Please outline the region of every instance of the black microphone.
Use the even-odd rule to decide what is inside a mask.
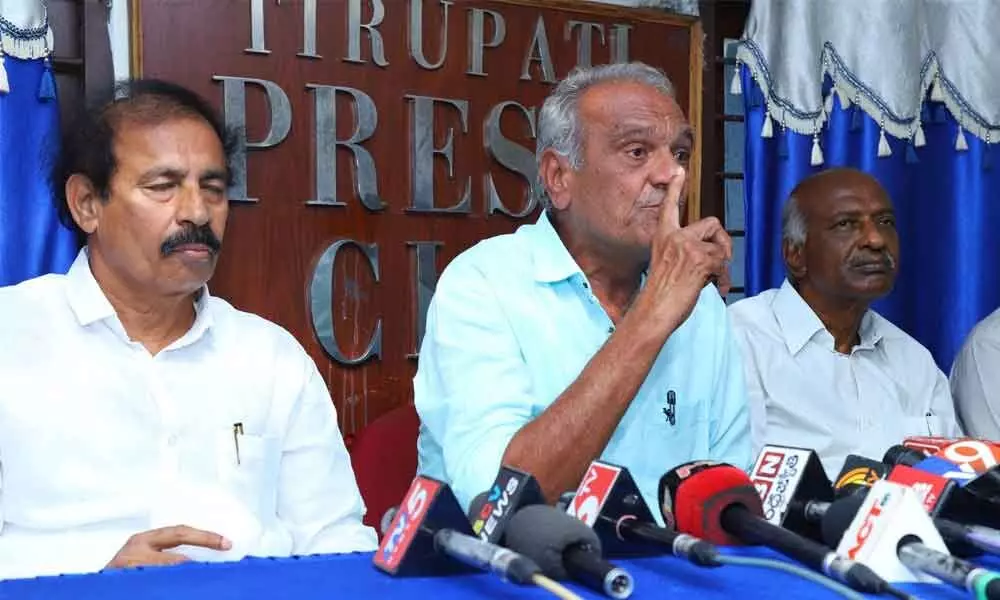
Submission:
[[[720,566],[719,553],[715,546],[692,536],[671,530],[658,525],[627,468],[597,460],[592,462],[575,493],[568,502],[567,513],[593,528],[601,540],[606,556],[642,556],[667,552],[688,560],[698,566]]]
[[[485,541],[503,545],[505,530],[513,514],[526,505],[546,504],[539,485],[532,475],[507,466],[501,466],[497,476],[489,490],[476,496],[469,506],[468,518],[472,525],[473,532]]]
[[[471,528],[450,488],[444,483],[425,476],[416,476],[399,508],[391,508],[384,515],[381,522],[383,539],[373,558],[375,567],[392,576],[427,575],[444,575],[468,571],[469,567],[494,573],[505,579],[521,584],[534,584],[533,578],[541,572],[541,568],[533,561],[507,549],[471,536]]]
[[[664,514],[673,513],[679,530],[714,543],[729,544],[736,543],[765,545],[826,575],[836,579],[859,591],[878,594],[887,592],[897,594],[886,581],[865,565],[843,558],[817,542],[803,537],[765,520],[761,500],[749,477],[740,469],[731,465],[718,463],[689,463],[677,467],[664,475],[659,484],[660,501]]]
[[[834,498],[842,498],[861,491],[865,492],[878,480],[888,476],[890,467],[884,463],[857,455],[851,454],[846,457],[843,468],[836,478],[833,486]]]
[[[902,465],[914,467],[927,458],[926,454],[918,450],[901,445],[894,445],[887,450],[883,458],[883,462],[890,465]]]
[[[508,523],[505,539],[509,548],[536,561],[547,576],[561,580],[570,577],[612,598],[622,599],[630,597],[634,587],[633,579],[627,571],[604,560],[601,556],[601,542],[595,533],[579,521],[553,507],[542,505],[530,505],[516,512]]]

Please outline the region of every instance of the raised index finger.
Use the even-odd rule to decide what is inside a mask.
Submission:
[[[669,182],[665,198],[661,205],[661,210],[659,220],[659,235],[664,236],[676,230],[680,229],[680,198],[686,178],[686,169],[680,168],[678,173]]]
[[[148,532],[150,545],[159,551],[183,545],[197,546],[222,551],[229,550],[232,546],[231,542],[219,534],[182,525],[153,530]]]
[[[684,230],[702,241],[710,242],[717,245],[723,249],[725,260],[732,260],[732,239],[718,220],[714,217],[708,217],[697,221],[688,225]]]

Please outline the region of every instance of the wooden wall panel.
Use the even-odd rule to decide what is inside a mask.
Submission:
[[[408,55],[409,0],[384,0],[385,18],[378,28],[385,41],[386,67],[373,65],[368,35],[361,35],[363,63],[346,62],[348,0],[318,0],[317,59],[297,56],[303,47],[303,0],[263,1],[267,55],[244,52],[251,44],[250,0],[133,0],[135,59],[143,75],[178,81],[222,105],[222,86],[212,76],[252,77],[276,82],[287,95],[293,112],[289,137],[274,148],[249,152],[248,191],[259,203],[234,203],[218,271],[211,284],[213,292],[290,329],[316,361],[330,388],[346,435],[412,396],[416,318],[414,241],[438,241],[437,272],[458,253],[484,237],[512,231],[520,223],[534,221],[538,210],[520,220],[486,212],[483,176],[491,172],[505,205],[520,210],[527,185],[522,177],[498,164],[484,148],[483,124],[492,106],[512,99],[529,108],[538,107],[552,86],[541,81],[538,63],[533,64],[531,82],[519,78],[539,17],[543,19],[557,79],[565,76],[577,61],[577,40],[564,38],[568,20],[630,26],[629,56],[662,68],[674,81],[682,107],[695,106],[700,115],[701,35],[697,22],[659,12],[564,1],[458,0],[449,8],[447,57],[441,69],[424,70]],[[375,213],[364,207],[353,192],[353,161],[346,149],[337,152],[338,196],[348,199],[346,206],[309,206],[305,202],[314,196],[313,98],[305,84],[349,86],[367,92],[379,109],[375,134],[363,144],[375,158],[380,196],[389,206]],[[472,177],[472,202],[469,214],[419,214],[409,209],[413,187],[410,165],[413,116],[407,93],[468,101],[468,132],[461,132],[457,110],[441,104],[435,108],[435,146],[444,144],[448,129],[454,129],[454,178],[450,178],[443,158],[434,159],[435,206],[455,205],[467,177]],[[382,358],[354,367],[338,366],[324,351],[310,326],[308,285],[317,259],[333,241],[342,238],[378,244],[380,280],[376,285],[361,252],[346,250],[335,264],[331,312],[340,345],[352,357],[363,351],[378,319],[382,320]],[[469,11],[475,7],[500,13],[506,22],[506,38],[498,48],[485,50],[486,77],[468,76]],[[247,127],[249,140],[261,140],[269,124],[263,88],[247,86]],[[424,50],[431,61],[439,57],[442,16],[439,2],[424,1]],[[506,138],[533,150],[529,126],[522,114],[509,110],[500,124]],[[348,136],[353,110],[346,97],[337,99],[338,137]],[[593,62],[608,62],[609,47],[594,43]],[[364,23],[372,17],[371,0],[362,1]]]

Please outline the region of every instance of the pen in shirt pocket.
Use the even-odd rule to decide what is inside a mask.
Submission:
[[[233,423],[233,434],[235,453],[237,465],[241,465],[240,453],[239,440],[240,436],[244,435],[243,425],[241,422]]]
[[[931,424],[931,420],[934,416],[932,411],[928,410],[925,415],[925,421],[929,435],[933,436],[934,432]]]

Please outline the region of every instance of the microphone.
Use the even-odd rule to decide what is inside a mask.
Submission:
[[[916,468],[898,465],[891,469],[884,463],[856,455],[850,455],[835,486],[840,486],[835,495],[839,498],[838,502],[857,501],[854,505],[856,510],[873,484],[882,478],[908,486],[914,491],[922,502],[927,513],[933,517],[955,513],[965,513],[968,505],[955,495],[956,491],[954,481]],[[980,554],[977,546],[959,536],[946,536],[945,540],[948,548],[953,554],[964,557],[976,556]],[[813,503],[804,508],[803,518],[815,523],[821,523],[822,517],[826,509],[825,503]],[[893,458],[896,451],[886,453],[887,458]]]
[[[962,557],[976,556],[982,553],[973,550],[977,550],[1000,555],[1000,531],[986,527],[961,523],[953,520],[940,517],[934,517],[933,522],[952,554]],[[843,499],[837,500],[833,503],[808,503],[808,518],[821,523],[823,518],[831,508],[843,514],[853,515],[857,513],[864,501],[868,492],[866,491]],[[829,541],[830,535],[824,534],[824,542]]]
[[[957,440],[959,438],[948,438],[933,436],[910,436],[903,439],[903,446],[923,452],[928,455],[935,454]]]
[[[916,469],[900,465],[890,470],[887,464],[858,455],[849,454],[833,488],[835,497],[845,499],[860,496],[859,504],[875,481],[885,478],[911,487],[922,500],[928,515],[937,516],[950,498],[954,483],[941,477]],[[821,524],[823,515],[829,504],[824,497],[791,504],[784,526],[793,531],[822,543]],[[974,556],[980,554],[976,549],[956,538],[947,540],[948,548],[955,554],[962,556]],[[909,449],[899,445],[898,450],[887,452],[887,456]],[[802,521],[811,524],[808,529],[801,528]],[[918,461],[922,459],[922,455],[913,457]]]
[[[891,581],[933,581],[928,575],[991,600],[1000,600],[1000,575],[948,554],[941,536],[930,519],[924,512],[919,500],[912,490],[902,485],[886,481],[877,481],[857,511],[852,513],[850,505],[834,503],[824,515],[822,529],[827,542],[838,547],[838,552],[863,561],[882,576]]]
[[[969,480],[965,488],[968,492],[980,499],[991,503],[994,511],[1000,510],[1000,463],[1000,445],[988,441],[975,439],[962,439],[955,442],[938,452],[936,456],[943,458],[957,464],[962,471],[970,471],[976,474],[976,478]]]
[[[575,496],[575,491],[566,491],[561,494],[555,505],[556,508],[563,511],[567,510],[569,506],[573,501]]]
[[[960,468],[981,474],[997,466],[1000,461],[1000,446],[989,441],[969,438],[950,439],[948,444],[933,454],[934,455],[957,464]]]
[[[661,478],[659,488],[660,500],[664,513],[674,511],[678,530],[717,544],[747,543],[765,545],[859,591],[878,594],[892,590],[886,581],[864,565],[842,558],[820,544],[769,522],[763,518],[763,505],[748,476],[739,468],[726,464],[698,464],[688,463],[675,468]]]
[[[515,512],[524,506],[545,503],[540,487],[534,477],[529,474],[507,466],[501,466],[493,484],[488,491],[478,495],[470,505],[469,514],[473,532],[483,540],[496,544],[502,543],[507,525]]]
[[[642,556],[667,552],[688,560],[697,566],[720,566],[718,550],[712,545],[689,535],[676,532],[658,525],[627,468],[596,460],[591,463],[565,512],[591,527],[598,536],[607,556]]]
[[[883,478],[888,474],[889,468],[886,464],[858,455],[851,454],[845,459],[845,463],[834,484],[834,498],[842,498],[861,491],[865,491],[877,480]]]
[[[953,480],[926,472],[921,469],[900,464],[892,468],[886,480],[903,485],[913,490],[921,501],[928,515],[935,517],[942,513],[957,485]]]
[[[494,573],[507,580],[520,584],[530,584],[542,570],[534,561],[509,550],[481,540],[471,535],[471,529],[456,498],[446,484],[425,476],[416,476],[399,508],[390,509],[383,517],[381,525],[384,536],[373,558],[374,565],[380,570],[392,576],[431,575],[444,575],[465,572],[473,568]]]
[[[761,498],[765,519],[775,525],[781,526],[818,541],[822,538],[818,525],[802,518],[802,509],[807,501],[832,501],[833,495],[830,482],[815,452],[802,448],[768,445],[762,449],[752,470],[751,480]]]
[[[629,572],[601,559],[601,542],[595,533],[581,522],[552,507],[544,505],[530,505],[516,512],[509,521],[505,538],[509,548],[536,561],[546,575],[558,580],[571,577],[589,587],[615,599],[629,598],[635,585]]]
[[[953,472],[941,473],[948,477],[955,479],[962,487],[967,487],[969,492],[978,498],[999,505],[992,508],[995,510],[1000,509],[1000,445],[989,441],[970,438],[951,439],[947,438],[907,438],[903,444],[907,446],[930,450],[932,454],[927,460],[935,459],[947,461],[956,467]],[[925,469],[935,472],[934,468],[945,469],[942,463],[934,462]]]
[[[928,455],[920,450],[901,445],[894,445],[887,450],[883,458],[883,462],[890,465],[903,465],[911,467],[915,466],[928,457]]]
[[[935,456],[921,460],[914,468],[901,465],[894,466],[887,476],[890,481],[901,483],[913,488],[923,502],[930,516],[947,518],[959,522],[995,528],[1000,527],[1000,506],[981,495],[975,495],[969,491],[969,486],[962,487],[963,482],[968,483],[968,474],[949,461]],[[948,545],[953,554],[967,556],[976,555],[967,545],[948,539]],[[863,461],[875,470],[888,471],[888,465],[861,457],[854,457],[859,461]],[[988,484],[983,483],[979,490],[984,490]],[[892,458],[887,451],[887,458]]]

